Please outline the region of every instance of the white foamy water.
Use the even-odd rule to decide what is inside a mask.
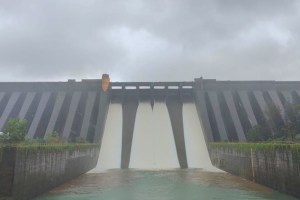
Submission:
[[[90,172],[98,172],[103,171],[109,169],[113,169],[120,168],[121,164],[121,158],[122,136],[122,104],[118,104],[112,103],[109,107],[106,123],[103,137],[97,166]]]
[[[180,167],[177,154],[173,132],[171,123],[168,111],[165,102],[157,102],[154,104],[153,113],[153,124],[154,130],[152,131],[156,133],[154,134],[155,138],[155,155],[156,167],[159,168],[178,168]]]
[[[142,169],[169,169],[180,168],[170,119],[167,107],[164,102],[155,102],[153,109],[153,111],[150,102],[140,102],[137,111],[132,144],[129,168]],[[212,166],[209,156],[201,125],[198,116],[195,104],[193,103],[183,103],[183,117],[185,144],[188,164],[189,168],[201,168],[208,171],[222,171]],[[101,172],[110,169],[116,169],[120,168],[121,164],[122,136],[122,104],[110,104],[108,113],[100,152],[97,167],[89,172],[94,173]]]
[[[153,136],[153,133],[155,129],[152,125],[152,110],[150,102],[140,102],[137,110],[135,123],[132,143],[130,160],[129,167],[130,168],[146,168],[154,165],[154,149],[153,147],[155,140]]]
[[[169,116],[167,108],[165,103],[161,102],[156,102],[152,111],[150,102],[140,102],[137,112],[136,120],[134,129],[133,138],[130,161],[129,168],[146,169],[156,169],[179,168],[179,164],[176,151],[175,143]]]
[[[188,164],[189,168],[203,168],[204,170],[213,171],[220,171],[220,170],[214,167],[211,162],[207,148],[207,147],[203,132],[198,116],[195,104],[193,103],[184,103],[183,106],[183,117],[184,131],[186,151]]]

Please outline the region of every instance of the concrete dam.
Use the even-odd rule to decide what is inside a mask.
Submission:
[[[49,133],[56,132],[66,141],[74,141],[79,137],[94,143],[100,143],[101,147],[98,167],[102,169],[121,168],[148,168],[152,169],[171,168],[203,168],[210,169],[211,165],[207,151],[206,142],[213,141],[246,141],[246,132],[256,125],[263,125],[268,123],[268,116],[266,112],[267,105],[277,105],[283,116],[284,106],[286,102],[300,103],[300,82],[254,81],[221,81],[200,78],[190,82],[111,82],[108,91],[101,89],[102,80],[83,80],[79,82],[72,80],[65,82],[16,82],[0,83],[0,131],[4,130],[9,119],[17,117],[28,120],[28,138],[45,138]]]

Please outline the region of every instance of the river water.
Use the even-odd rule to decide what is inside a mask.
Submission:
[[[207,172],[200,170],[194,170],[190,169],[186,170],[141,171],[133,170],[122,170],[111,170],[100,173],[88,173],[61,186],[44,195],[37,198],[37,200],[114,200],[214,200],[218,199],[229,200],[244,200],[248,199],[255,200],[257,199],[262,200],[268,199],[283,200],[291,200],[295,198],[276,192],[267,188],[246,180],[226,173],[218,172]]]

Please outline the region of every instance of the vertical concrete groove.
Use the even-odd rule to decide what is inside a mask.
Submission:
[[[0,102],[1,102],[5,94],[4,92],[0,92]]]
[[[123,102],[122,107],[122,118],[123,116],[122,125],[122,143],[121,162],[121,168],[126,170],[129,166],[131,151],[133,135],[135,122],[138,105],[139,103],[137,99],[133,98],[134,99],[128,99]]]
[[[28,92],[26,95],[25,100],[20,111],[18,115],[20,119],[24,119],[32,102],[34,98],[36,93],[34,92]]]
[[[92,113],[93,106],[96,99],[96,92],[88,92],[88,95],[86,104],[84,113],[83,122],[80,133],[80,137],[81,137],[86,139],[87,137],[88,132],[90,124],[90,121]]]
[[[35,137],[42,138],[44,138],[45,137],[47,125],[49,124],[49,122],[53,109],[55,101],[57,94],[56,92],[52,92],[48,101],[46,105],[43,113],[41,117],[41,119],[36,130],[36,132]]]
[[[292,91],[283,90],[285,91],[281,91],[282,94],[285,100],[290,103],[293,103],[293,98],[291,92]]]
[[[215,118],[217,123],[217,127],[219,132],[221,141],[228,141],[227,131],[226,130],[224,122],[222,117],[221,110],[218,99],[217,93],[215,91],[212,91],[208,92],[209,99],[211,103]]]
[[[244,131],[242,127],[241,122],[237,113],[237,112],[233,98],[232,93],[231,91],[225,91],[223,92],[225,99],[226,103],[229,109],[230,114],[233,121],[234,127],[236,131],[238,138],[239,141],[246,141],[246,139]]]
[[[208,116],[208,121],[209,121],[213,136],[215,142],[216,141],[221,141],[219,131],[217,126],[217,122],[215,117],[211,103],[209,99],[208,93],[206,92],[204,93],[205,103],[206,107]]]
[[[204,131],[206,140],[210,142],[214,141],[214,140],[210,123],[205,99],[204,95],[204,91],[196,91],[194,92],[195,96],[195,103],[197,110],[198,115],[202,128]]]
[[[253,111],[251,104],[249,100],[249,98],[246,91],[238,91],[238,94],[241,100],[243,106],[247,114],[247,115],[252,127],[256,126],[258,123]]]
[[[299,99],[300,97],[300,90],[297,90],[296,93],[298,96]]]
[[[266,120],[267,119],[268,119],[267,111],[266,108],[267,110],[267,105],[263,96],[262,91],[253,91],[253,93],[260,108]]]
[[[74,92],[72,96],[69,110],[66,121],[63,131],[62,138],[68,140],[69,136],[71,132],[71,128],[73,123],[76,112],[79,102],[82,92]]]
[[[55,127],[56,122],[58,118],[58,116],[62,107],[66,94],[65,92],[58,92],[52,112],[48,125],[46,130],[45,137],[46,138],[49,133],[52,133]]]
[[[43,113],[50,97],[51,93],[50,92],[46,92],[42,94],[41,99],[38,106],[32,122],[28,132],[28,137],[30,138],[34,138],[38,125],[41,119]]]
[[[275,105],[279,110],[282,117],[284,120],[284,108],[282,103],[276,91],[274,90],[270,90],[269,92],[268,90],[269,96],[270,94],[271,99]]]
[[[171,98],[167,98],[166,104],[168,109],[170,119],[173,131],[174,141],[175,139],[175,144],[177,152],[178,160],[181,168],[186,168],[188,167],[186,151],[185,144],[184,134],[183,121],[182,102],[178,100],[174,100],[171,96]]]
[[[10,97],[2,115],[0,119],[0,129],[1,131],[4,127],[8,119],[9,115],[13,109],[17,101],[21,94],[20,92],[14,92]]]
[[[110,101],[109,97],[109,93],[107,92],[101,92],[100,95],[99,104],[99,108],[97,117],[95,133],[94,138],[94,143],[100,143],[101,146],[101,142],[103,134],[103,133],[105,126],[106,119],[108,111],[109,101]]]

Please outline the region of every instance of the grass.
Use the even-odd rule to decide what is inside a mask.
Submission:
[[[17,151],[26,152],[36,152],[41,151],[56,152],[66,150],[72,150],[72,151],[80,149],[89,149],[95,147],[99,147],[99,144],[83,143],[48,143],[43,144],[39,143],[28,144],[24,143],[25,144],[22,143],[18,144],[9,144],[0,146],[0,157],[1,159],[2,151],[3,147],[13,147],[17,148]]]
[[[218,148],[233,149],[247,153],[249,153],[251,149],[256,150],[290,150],[298,152],[300,151],[300,144],[298,143],[277,142],[273,142],[255,143],[251,143],[231,142],[215,142],[213,143],[209,143],[209,148]]]

